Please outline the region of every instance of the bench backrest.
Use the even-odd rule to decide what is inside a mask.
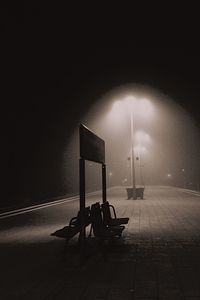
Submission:
[[[86,207],[81,211],[79,211],[77,217],[77,221],[80,226],[83,225],[85,227],[89,225],[90,223],[91,225],[91,215],[90,217],[91,210],[90,212],[90,207]]]
[[[109,203],[107,200],[106,202],[104,202],[101,206],[103,214],[103,220],[105,224],[108,224],[112,218],[111,215]]]
[[[94,204],[92,204],[91,209],[91,219],[94,235],[97,235],[103,231],[106,227],[104,224],[101,211],[100,203],[98,202]]]

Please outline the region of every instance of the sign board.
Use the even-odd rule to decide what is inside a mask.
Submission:
[[[80,127],[80,157],[86,160],[93,161],[95,162],[104,164],[105,162],[105,144],[104,140],[99,137],[86,127],[85,125],[81,124]]]

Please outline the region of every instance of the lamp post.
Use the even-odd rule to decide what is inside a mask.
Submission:
[[[139,162],[139,166],[140,180],[140,186],[141,184],[144,188],[144,180],[143,176],[142,167],[144,167],[144,165],[142,163],[142,155],[146,154],[148,152],[144,144],[149,144],[151,141],[150,135],[145,132],[141,130],[138,130],[135,135],[135,137],[137,144],[134,148],[135,153],[137,152],[136,156],[136,160],[140,161]]]
[[[133,198],[133,199],[137,199],[138,194],[137,192],[142,188],[136,189],[135,163],[134,148],[134,134],[135,116],[134,111],[136,111],[137,115],[138,118],[143,119],[147,117],[148,119],[152,113],[152,106],[148,99],[143,98],[141,99],[137,99],[133,96],[129,95],[131,96],[125,96],[124,99],[115,102],[113,107],[112,114],[116,121],[118,122],[120,117],[123,112],[126,113],[128,112],[130,114],[131,146],[131,153],[130,157],[131,167],[131,188],[127,188],[128,198],[128,199]]]
[[[134,136],[133,119],[133,112],[132,110],[130,114],[131,116],[131,144],[131,171],[132,187],[133,195],[133,199],[136,199],[136,194],[135,177],[135,169],[134,152]]]

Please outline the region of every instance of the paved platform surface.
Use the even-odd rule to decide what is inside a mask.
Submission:
[[[40,300],[66,299],[73,300],[77,299],[94,300],[132,300],[136,299],[145,300],[200,300],[200,194],[169,187],[146,187],[144,200],[126,200],[126,194],[124,188],[112,189],[108,194],[108,200],[115,205],[118,217],[130,217],[130,221],[123,233],[123,239],[116,241],[114,246],[107,245],[108,258],[105,262],[93,239],[90,242],[88,248],[91,252],[88,258],[84,264],[80,264],[79,253],[76,244],[76,239],[73,240],[65,261],[61,260],[64,241],[49,236],[50,233],[66,224],[70,217],[69,212],[74,214],[77,209],[77,203],[72,202],[62,205],[23,215],[0,220],[1,230],[1,252],[0,299],[27,299]],[[88,204],[99,200],[99,196],[91,196],[88,200]]]

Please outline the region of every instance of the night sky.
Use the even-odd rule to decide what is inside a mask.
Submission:
[[[28,198],[36,201],[43,198],[57,196],[67,192],[62,190],[61,184],[62,178],[61,165],[63,148],[69,140],[75,126],[79,123],[80,118],[86,113],[94,102],[106,92],[120,85],[128,83],[135,83],[146,84],[161,91],[173,99],[187,110],[194,118],[196,124],[200,129],[199,108],[200,83],[199,83],[200,57],[196,48],[153,47],[150,43],[137,43],[134,38],[130,36],[126,43],[120,41],[120,34],[116,43],[107,43],[109,38],[104,41],[103,36],[99,31],[95,31],[88,35],[88,30],[92,25],[84,27],[84,20],[70,19],[70,11],[63,11],[59,7],[55,13],[53,5],[47,8],[36,2],[24,9],[19,7],[5,8],[1,10],[1,30],[2,52],[1,109],[3,134],[1,147],[3,151],[1,169],[3,176],[3,197],[2,202],[4,206]]]

